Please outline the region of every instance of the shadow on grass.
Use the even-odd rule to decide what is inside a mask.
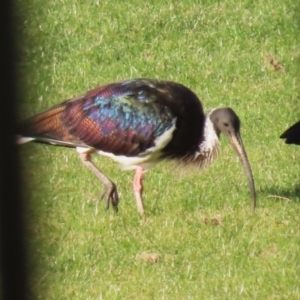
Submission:
[[[291,201],[295,203],[300,203],[300,181],[294,188],[290,189],[281,189],[276,187],[264,188],[260,189],[260,193],[264,195],[268,198],[280,201]]]

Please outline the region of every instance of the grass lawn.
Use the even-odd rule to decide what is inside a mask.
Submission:
[[[146,173],[145,190],[146,219],[141,219],[136,211],[132,188],[132,172],[124,172],[111,160],[98,156],[93,159],[118,185],[121,200],[117,216],[113,211],[103,212],[103,202],[97,202],[102,189],[96,177],[82,165],[75,150],[34,144],[20,146],[24,167],[24,181],[28,205],[28,244],[32,254],[30,263],[32,292],[37,299],[266,299],[300,299],[300,147],[285,145],[278,135],[300,118],[299,83],[300,75],[300,5],[296,0],[186,1],[98,1],[63,0],[57,1],[28,0],[18,2],[19,31],[23,33],[19,43],[22,59],[19,64],[22,84],[22,101],[19,105],[20,118],[25,118],[50,106],[102,84],[130,78],[145,77],[177,81],[191,88],[200,98],[206,110],[215,107],[230,106],[236,111],[242,122],[241,133],[254,174],[258,198],[258,206],[254,215],[250,209],[250,197],[247,181],[237,157],[226,139],[222,138],[220,156],[212,166],[199,173],[188,171],[163,163]]]

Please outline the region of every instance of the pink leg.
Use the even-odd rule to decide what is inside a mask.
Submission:
[[[144,215],[144,206],[142,197],[143,187],[143,183],[142,185],[144,169],[143,167],[137,167],[137,169],[136,169],[133,181],[133,188],[134,194],[136,201],[137,208],[138,212],[142,215]]]

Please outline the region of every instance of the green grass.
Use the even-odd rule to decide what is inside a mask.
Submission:
[[[103,211],[101,202],[96,204],[102,188],[94,175],[82,166],[74,150],[27,144],[21,147],[28,204],[29,247],[32,254],[30,264],[32,290],[36,298],[43,299],[280,299],[300,299],[300,174],[299,169],[300,147],[286,145],[278,137],[288,127],[299,119],[299,74],[300,34],[299,4],[295,0],[239,1],[138,1],[51,1],[31,0],[26,3],[19,1],[18,15],[22,20],[17,29],[24,35],[19,41],[23,60],[19,63],[22,82],[20,116],[24,118],[70,97],[79,95],[98,85],[128,78],[145,77],[173,80],[183,83],[197,93],[206,109],[230,105],[242,119],[242,136],[254,174],[258,198],[258,206],[255,214],[251,214],[249,191],[241,165],[228,142],[222,137],[222,149],[219,159],[210,167],[198,174],[184,171],[164,163],[147,172],[145,182],[146,219],[142,220],[137,213],[131,188],[132,172],[120,172],[120,168],[107,158],[95,157],[95,161],[118,185],[121,198],[119,215]],[[157,262],[144,261],[140,255],[146,251],[160,255]],[[270,57],[281,63],[276,71]]]

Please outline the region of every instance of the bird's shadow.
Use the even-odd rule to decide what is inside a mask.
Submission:
[[[280,201],[291,201],[295,203],[300,203],[300,183],[298,183],[291,189],[282,189],[275,186],[271,187],[261,188],[259,193],[264,195],[268,198]]]

